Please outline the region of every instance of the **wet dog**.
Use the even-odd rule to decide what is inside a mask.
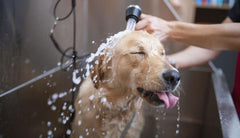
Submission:
[[[105,49],[103,54],[98,57],[98,61],[94,68],[91,72],[90,77],[85,80],[82,84],[77,98],[75,104],[75,117],[72,124],[72,132],[71,137],[105,137],[110,138],[123,137],[139,137],[143,127],[144,121],[142,114],[142,102],[145,101],[154,106],[159,106],[163,105],[167,108],[174,107],[178,99],[177,97],[172,94],[179,85],[180,77],[178,72],[174,67],[170,65],[166,58],[164,48],[160,42],[156,38],[144,31],[132,31],[118,40],[115,46],[111,48]]]

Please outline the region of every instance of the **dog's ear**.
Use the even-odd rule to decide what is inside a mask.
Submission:
[[[104,78],[104,74],[107,70],[107,66],[109,65],[108,57],[106,53],[105,53],[101,55],[99,55],[99,56],[97,60],[98,60],[97,64],[96,64],[91,72],[91,78],[94,84],[94,87],[97,89]]]

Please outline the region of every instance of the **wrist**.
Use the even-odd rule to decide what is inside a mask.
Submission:
[[[168,26],[169,30],[167,33],[167,39],[170,40],[176,40],[176,36],[177,22],[175,21],[170,21],[172,22],[168,22]]]
[[[179,41],[182,42],[188,41],[188,40],[198,34],[196,31],[196,26],[193,24],[187,23],[176,21],[171,21],[173,22],[169,22],[169,26],[168,39],[173,40]]]

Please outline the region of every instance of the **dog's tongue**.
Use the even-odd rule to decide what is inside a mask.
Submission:
[[[157,94],[160,100],[161,98],[162,102],[163,100],[165,104],[165,109],[171,108],[174,107],[179,99],[179,98],[175,96],[170,93],[166,93],[158,92]]]

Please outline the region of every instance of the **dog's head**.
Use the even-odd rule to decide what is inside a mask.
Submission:
[[[133,31],[120,39],[117,43],[115,47],[106,50],[104,54],[100,55],[98,58],[98,64],[94,67],[94,71],[91,75],[93,81],[96,88],[103,87],[109,87],[113,89],[120,89],[124,92],[132,92],[133,94],[141,96],[144,100],[153,105],[159,106],[165,103],[165,108],[169,108],[174,106],[179,99],[171,93],[178,87],[180,80],[180,76],[178,72],[174,67],[170,65],[166,58],[164,48],[160,42],[156,38],[149,34],[143,31]]]

